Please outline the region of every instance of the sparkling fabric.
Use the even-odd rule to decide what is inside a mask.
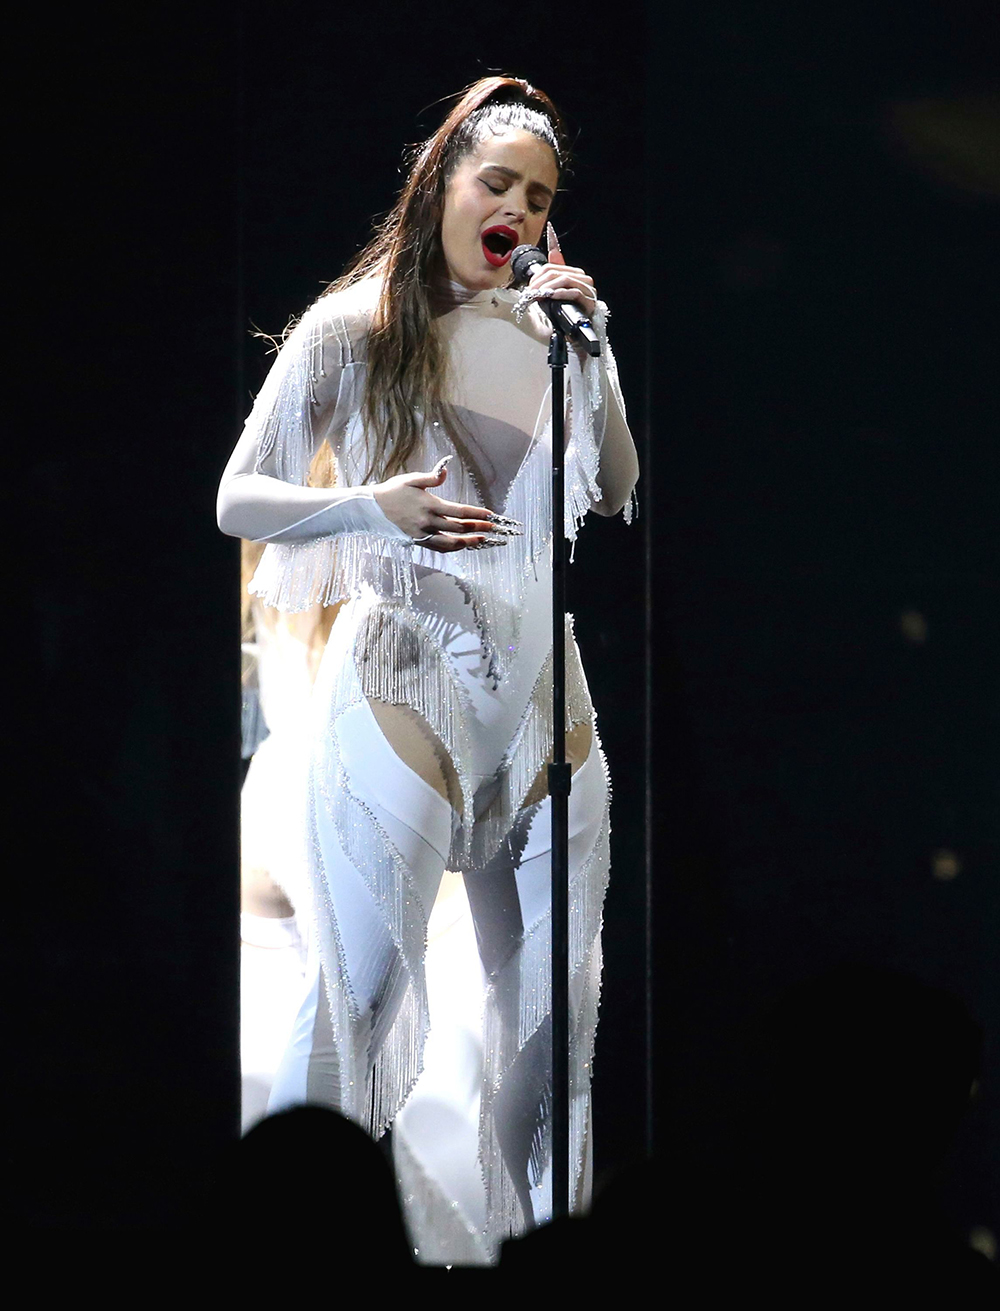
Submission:
[[[428,923],[438,881],[446,868],[464,874],[480,949],[483,988],[479,1161],[485,1187],[485,1220],[474,1225],[484,1251],[544,1216],[546,1173],[550,1164],[549,943],[547,804],[528,804],[529,791],[552,748],[549,324],[533,304],[515,322],[513,291],[479,292],[463,300],[436,321],[447,350],[449,395],[464,434],[456,448],[437,425],[427,424],[410,468],[429,471],[443,455],[454,456],[439,496],[500,511],[522,522],[525,534],[494,550],[439,553],[415,545],[386,518],[361,480],[368,461],[361,416],[365,337],[378,289],[361,285],[319,300],[303,317],[278,355],[221,481],[218,517],[222,530],[268,543],[250,589],[265,603],[291,612],[350,598],[337,619],[311,696],[303,816],[316,968],[323,980],[330,1053],[321,1082],[325,1098],[378,1136],[396,1120],[421,1075],[430,1022],[425,971]],[[571,1138],[577,1207],[583,1203],[588,1156],[589,1085],[600,981],[600,922],[608,874],[609,788],[589,692],[569,624],[567,726],[593,725],[593,748],[571,799]],[[366,754],[345,749],[348,712],[374,701],[405,705],[418,714],[448,755],[462,795],[437,865],[411,844],[421,822],[364,780]],[[621,450],[627,425],[602,303],[592,321],[605,349],[598,361],[570,353],[566,423],[566,520],[572,541],[587,511],[610,495],[630,513],[631,480],[601,458],[602,444]],[[420,1194],[428,1163],[402,1147],[398,1153],[415,1214],[451,1213],[448,1223],[471,1233],[433,1179]],[[325,438],[336,457],[336,489],[305,487],[311,457]],[[365,914],[347,915],[344,890],[350,886]]]

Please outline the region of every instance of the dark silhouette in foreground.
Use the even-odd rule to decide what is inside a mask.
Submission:
[[[270,1252],[285,1252],[297,1268],[303,1263],[294,1254],[312,1253],[305,1266],[313,1266],[318,1255],[328,1273],[353,1267],[383,1274],[406,1273],[414,1267],[393,1174],[382,1149],[358,1126],[332,1109],[306,1104],[264,1118],[228,1148],[218,1162],[207,1196],[214,1245],[221,1230],[230,1233],[237,1245],[230,1253],[232,1260],[259,1236]],[[304,1272],[304,1267],[287,1285],[292,1287]]]
[[[729,1126],[721,1125],[712,1158],[672,1141],[657,1160],[624,1169],[596,1193],[590,1217],[555,1223],[504,1245],[500,1272],[567,1274],[657,1272],[664,1289],[698,1286],[701,1297],[766,1293],[769,1303],[788,1306],[867,1305],[869,1296],[889,1298],[887,1305],[1000,1306],[1000,1277],[992,1264],[951,1232],[936,1199],[943,1163],[979,1069],[981,1033],[959,1000],[902,974],[859,966],[844,966],[785,991],[746,1032],[732,1075],[739,1108]]]

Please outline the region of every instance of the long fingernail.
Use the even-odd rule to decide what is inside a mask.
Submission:
[[[472,549],[484,549],[490,547],[501,546],[505,546],[509,544],[508,538],[490,535],[486,537],[482,542],[475,545]]]
[[[495,512],[489,511],[488,515],[492,523],[499,525],[509,525],[521,528],[523,525],[520,521],[505,515]]]
[[[495,534],[501,534],[505,536],[519,536],[523,535],[523,529],[509,524],[494,522],[492,526],[491,532]]]
[[[435,466],[434,471],[435,475],[440,473],[443,468],[455,457],[452,454],[448,454],[440,459]]]

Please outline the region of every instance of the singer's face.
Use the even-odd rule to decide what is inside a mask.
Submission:
[[[446,185],[441,224],[441,239],[449,278],[477,291],[505,285],[510,279],[509,255],[518,244],[539,244],[558,182],[557,164],[551,147],[527,131],[515,130],[488,137],[460,161]]]

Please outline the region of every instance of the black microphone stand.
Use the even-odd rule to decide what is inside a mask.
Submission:
[[[569,1068],[569,892],[568,814],[572,772],[566,758],[565,638],[567,601],[567,561],[564,500],[565,484],[564,450],[565,446],[565,370],[568,356],[565,332],[555,327],[550,338],[548,359],[551,375],[552,417],[552,604],[553,634],[552,665],[553,753],[547,774],[552,816],[551,861],[551,947],[553,1128],[552,1218],[568,1216],[570,1201]],[[590,355],[600,354],[600,345],[588,322],[581,336]],[[542,308],[559,306],[560,302],[541,301]]]

